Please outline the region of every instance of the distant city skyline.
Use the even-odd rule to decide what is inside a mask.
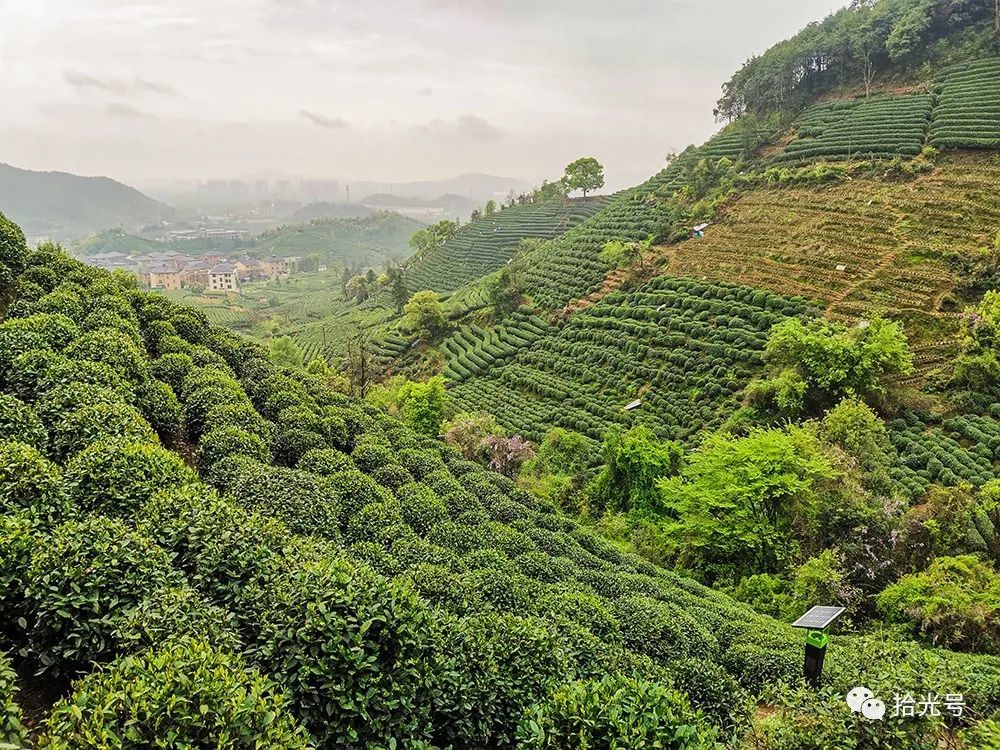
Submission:
[[[328,0],[138,0],[42,0],[6,4],[0,35],[0,93],[6,109],[0,129],[0,160],[22,168],[107,176],[139,186],[174,180],[237,179],[271,170],[317,180],[397,182],[440,179],[472,171],[531,180],[558,176],[564,164],[581,155],[594,155],[605,164],[609,190],[632,184],[658,170],[668,152],[705,139],[717,128],[711,113],[722,83],[746,60],[844,4],[843,0],[689,0],[604,2],[445,0],[385,0],[367,4]]]

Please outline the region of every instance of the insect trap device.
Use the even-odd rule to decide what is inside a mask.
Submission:
[[[826,651],[829,640],[827,629],[846,609],[842,607],[820,606],[814,606],[792,624],[792,627],[807,630],[806,636],[804,662],[804,675],[809,684],[814,688],[818,688],[820,683]]]

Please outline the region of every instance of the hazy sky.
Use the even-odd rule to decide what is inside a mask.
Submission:
[[[722,82],[747,58],[843,5],[845,0],[600,0],[163,0],[0,0],[0,160],[22,167],[104,175],[139,184],[158,179],[247,176],[267,172],[377,180],[437,179],[473,170],[529,178],[558,175],[569,160],[581,155],[594,155],[605,164],[610,186],[630,184],[658,170],[666,153],[706,139],[715,128],[711,112]]]

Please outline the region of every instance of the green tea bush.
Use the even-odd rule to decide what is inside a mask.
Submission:
[[[236,427],[215,427],[205,433],[199,442],[196,461],[200,472],[204,475],[210,472],[220,459],[232,456],[242,456],[261,462],[269,462],[270,454],[267,444],[257,435]]]
[[[326,448],[307,451],[297,465],[298,469],[316,474],[327,476],[343,471],[348,471],[354,468],[353,462],[348,455],[335,449]]]
[[[255,670],[250,669],[237,657],[217,650],[200,640],[170,641],[159,647],[118,661],[109,669],[98,671],[75,684],[73,694],[56,705],[38,747],[54,750],[76,750],[114,747],[123,750],[139,750],[152,747],[187,748],[254,748],[258,750],[305,750],[313,746],[307,734],[296,724],[280,691]]]
[[[67,465],[65,471],[65,485],[72,500],[85,512],[94,511],[111,516],[128,519],[158,490],[182,486],[196,480],[196,475],[177,454],[157,445],[110,440],[95,443],[79,453]]]
[[[21,748],[30,746],[28,734],[23,722],[22,714],[15,700],[17,696],[17,677],[5,655],[0,651],[0,747]],[[4,218],[0,214],[0,222]]]
[[[411,589],[346,561],[330,560],[297,566],[272,583],[262,612],[259,645],[250,651],[263,670],[275,676],[296,705],[299,716],[321,746],[351,748],[393,745],[406,739],[427,736],[429,722],[430,644],[428,639],[430,626],[427,612]]]
[[[125,652],[155,648],[171,638],[186,637],[207,642],[220,651],[235,652],[240,650],[241,644],[235,629],[235,617],[225,610],[209,603],[193,589],[182,586],[157,590],[125,616],[115,632],[115,637]]]
[[[230,489],[230,493],[239,505],[247,510],[280,520],[294,533],[317,536],[333,540],[340,539],[340,512],[336,497],[327,480],[311,473],[298,470],[260,465],[253,470],[247,471],[237,479]]]
[[[194,367],[193,359],[188,355],[178,352],[163,354],[151,362],[150,372],[153,377],[170,385],[175,392],[180,392],[185,379]]]
[[[135,390],[135,403],[145,418],[154,429],[158,436],[168,445],[173,445],[182,432],[182,408],[173,390],[169,384],[151,378],[138,385]]]
[[[137,443],[157,444],[158,438],[151,426],[136,408],[123,404],[98,403],[73,410],[55,423],[52,430],[52,444],[50,453],[56,460],[63,462],[98,441],[116,440]]]
[[[137,514],[137,529],[172,555],[175,566],[184,572],[195,588],[204,593],[215,603],[237,613],[242,610],[238,605],[247,589],[273,574],[282,559],[282,552],[288,541],[288,529],[276,520],[247,512],[230,502],[218,497],[214,491],[198,484],[156,492]]]
[[[361,509],[368,505],[376,503],[392,503],[398,505],[392,493],[370,477],[358,470],[349,469],[331,474],[327,477],[329,486],[333,492],[341,509],[341,515],[342,523],[346,526]]]
[[[128,406],[128,395],[122,390],[76,381],[59,385],[42,393],[35,405],[35,411],[47,428],[51,429],[61,420],[78,409],[103,404],[118,406]]]
[[[24,592],[24,583],[35,545],[35,538],[33,525],[25,514],[12,515],[0,515],[0,640],[21,641],[24,635],[24,626],[19,620],[27,615]]]
[[[425,485],[411,482],[397,489],[395,493],[402,509],[403,516],[408,525],[417,533],[423,535],[433,526],[448,519],[447,509],[442,501]]]
[[[63,486],[62,477],[58,467],[30,446],[13,441],[0,442],[0,512],[9,513],[22,510],[35,519],[51,522],[62,520],[69,512],[71,505]]]
[[[48,436],[44,426],[35,412],[27,405],[15,397],[0,392],[0,441],[15,440],[31,446],[40,450],[45,450]]]
[[[322,435],[316,432],[295,427],[283,429],[279,427],[271,442],[271,451],[275,463],[288,467],[295,466],[305,454],[312,450],[321,449],[328,447],[328,440]]]
[[[227,427],[238,428],[255,435],[270,443],[274,430],[274,425],[259,415],[247,401],[242,403],[226,403],[212,407],[206,414],[206,424],[212,429]]]
[[[148,363],[145,355],[128,335],[115,329],[104,328],[85,333],[74,341],[66,350],[66,355],[72,359],[87,360],[108,365],[128,381],[137,383],[148,377]]]
[[[87,670],[92,663],[110,660],[120,650],[114,634],[134,609],[161,587],[180,584],[180,576],[171,565],[169,555],[145,537],[131,530],[119,521],[97,516],[78,522],[68,522],[54,529],[51,535],[37,545],[27,576],[26,597],[31,616],[29,645],[44,668],[71,675]]]
[[[715,733],[682,693],[656,682],[620,676],[610,676],[597,680],[571,683],[555,691],[550,698],[528,712],[519,729],[519,747],[547,750],[562,750],[566,748],[586,748],[596,750],[616,750],[620,748],[654,747],[675,750],[708,750],[717,746]]]

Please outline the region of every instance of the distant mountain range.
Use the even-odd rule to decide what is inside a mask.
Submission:
[[[133,188],[106,177],[85,177],[62,172],[42,172],[26,170],[0,163],[0,210],[9,218],[20,225],[30,238],[46,237],[58,240],[67,240],[110,227],[120,227],[133,230],[147,224],[171,218],[174,212],[172,208],[154,200]]]
[[[432,198],[436,196],[459,196],[477,203],[506,196],[512,189],[515,193],[527,192],[538,185],[522,179],[477,173],[470,173],[442,180],[392,183],[366,181],[349,182],[352,195],[367,195],[388,192],[397,197]]]

